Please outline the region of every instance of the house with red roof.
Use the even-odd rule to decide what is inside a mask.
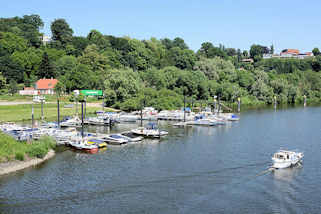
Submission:
[[[35,87],[35,88],[38,92],[38,94],[55,94],[54,88],[58,81],[59,80],[55,79],[51,78],[52,79],[41,79],[36,82]]]

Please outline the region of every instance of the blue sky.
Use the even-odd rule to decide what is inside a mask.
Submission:
[[[321,48],[321,1],[313,0],[306,1],[292,0],[271,0],[267,1],[255,0],[169,0],[120,0],[116,1],[110,0],[52,0],[48,1],[32,0],[5,0],[1,3],[0,12],[0,17],[9,17],[36,14],[40,15],[45,24],[43,32],[50,35],[50,23],[57,18],[64,18],[74,31],[74,35],[86,36],[92,28],[104,34],[119,36],[128,36],[139,39],[147,39],[151,37],[162,38],[167,37],[172,39],[176,37],[182,37],[192,50],[200,49],[201,43],[208,41],[216,45],[220,43],[226,46],[248,50],[253,43],[269,46],[273,43],[275,48],[278,52],[286,48],[296,48],[302,51],[310,51],[315,47]]]

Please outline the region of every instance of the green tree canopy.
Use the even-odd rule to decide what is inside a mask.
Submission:
[[[51,26],[52,38],[54,42],[57,42],[57,47],[66,47],[66,45],[72,41],[72,37],[73,31],[69,26],[65,19],[55,19],[51,24]]]

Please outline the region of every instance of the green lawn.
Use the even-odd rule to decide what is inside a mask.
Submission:
[[[31,120],[32,116],[32,105],[30,104],[26,104],[22,105],[16,105],[0,106],[0,122],[14,122],[18,121]],[[48,121],[57,121],[57,103],[48,103],[44,104],[44,119]],[[65,116],[71,116],[76,114],[76,108],[65,108],[64,106],[71,103],[67,102],[60,102],[60,115],[61,119]],[[41,104],[36,103],[38,104],[34,104],[34,116],[35,120],[37,120],[41,119]],[[86,109],[86,113],[88,114],[93,113],[98,110],[101,110],[101,107],[87,107]],[[81,104],[78,104],[78,115],[81,116]]]

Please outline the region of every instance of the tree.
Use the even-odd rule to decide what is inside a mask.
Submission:
[[[9,92],[11,95],[12,95],[16,93],[17,93],[18,89],[18,86],[16,81],[12,79],[11,79],[9,83],[9,88],[8,86]]]
[[[178,47],[174,47],[169,50],[168,58],[169,57],[171,61],[171,64],[181,69],[185,69],[190,70],[192,69],[196,61],[196,56],[192,50],[186,49],[183,50]]]
[[[263,54],[267,54],[271,51],[265,46],[263,46],[254,44],[254,45],[251,46],[250,51],[250,57],[256,62],[261,60],[263,56]]]
[[[85,37],[78,36],[74,36],[73,38],[72,36],[72,40],[71,43],[75,49],[74,55],[78,57],[78,55],[79,57],[88,45],[89,44],[89,40]]]
[[[90,45],[88,45],[81,56],[78,59],[78,61],[82,64],[87,65],[90,69],[92,71],[97,75],[102,75],[104,72],[108,67],[108,61],[107,57],[102,54],[99,53],[99,51],[98,47],[94,44]]]
[[[188,49],[188,47],[185,42],[182,38],[177,37],[173,40],[172,45],[172,47],[178,47],[182,49]]]
[[[108,48],[109,46],[110,48],[110,44],[108,40],[108,39],[105,38],[99,31],[95,30],[91,30],[87,37],[88,40],[90,44],[95,44],[100,50],[104,50]]]
[[[57,43],[58,48],[60,46],[64,48],[69,43],[72,41],[72,37],[73,31],[69,26],[65,19],[55,19],[51,24],[51,26],[52,38],[54,42],[58,42]]]
[[[214,47],[212,43],[208,42],[204,42],[206,43],[202,43],[200,50],[198,51],[198,55],[203,56],[207,58],[214,58],[216,56],[223,58],[227,58],[227,55],[222,46],[221,48],[218,47]]]
[[[76,67],[77,63],[77,59],[73,56],[62,56],[56,63],[56,71],[58,76],[62,76],[69,72],[70,72]]]
[[[35,74],[39,77],[37,78],[52,78],[56,77],[55,70],[55,69],[53,65],[49,59],[47,52],[44,52],[42,58],[42,59],[38,72]]]
[[[66,87],[64,83],[60,81],[58,81],[54,88],[55,92],[56,93],[58,97],[66,91]]]
[[[6,79],[7,81],[14,80],[19,83],[23,82],[24,74],[24,69],[16,62],[11,59],[11,57],[7,56],[2,56],[4,57],[0,57],[0,72],[2,72],[2,74]]]
[[[4,76],[3,76],[1,72],[0,73],[0,89],[3,89],[4,88],[6,84],[6,80]]]
[[[141,88],[142,84],[137,72],[133,72],[133,70],[128,69],[126,70],[113,70],[109,72],[106,79],[104,83],[105,93],[106,94],[115,96],[114,100],[120,102],[122,102],[128,99],[137,95]],[[109,101],[107,102],[110,104],[114,104]],[[107,95],[107,99],[109,99],[108,97]]]
[[[270,54],[274,54],[274,48],[273,43],[270,47]]]
[[[247,50],[244,50],[242,54],[246,59],[249,55]]]
[[[312,51],[313,55],[316,56],[320,55],[320,52],[318,48],[314,48]]]
[[[10,32],[0,32],[0,46],[3,52],[7,52],[5,53],[9,55],[11,54],[15,51],[25,51],[27,48],[27,42],[25,39]]]

